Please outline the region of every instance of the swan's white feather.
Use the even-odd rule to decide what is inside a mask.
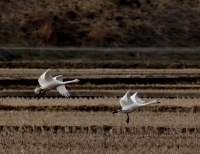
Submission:
[[[70,94],[66,88],[65,85],[66,84],[78,82],[80,81],[78,79],[70,80],[72,81],[67,81],[63,82],[63,76],[61,75],[55,76],[57,77],[52,77],[49,72],[50,72],[50,69],[49,69],[43,73],[39,78],[38,81],[40,85],[40,87],[36,89],[35,88],[35,93],[37,93],[37,94],[41,92],[41,90],[44,92],[49,91],[53,89],[57,89],[60,94],[66,96],[64,97],[69,97],[70,95]]]
[[[44,85],[48,84],[48,83],[53,81],[53,79],[49,72],[51,70],[49,69],[41,75],[38,80],[39,83],[41,87]]]
[[[65,85],[61,85],[63,86],[59,86],[56,88],[58,92],[62,95],[66,97],[69,97],[70,95],[70,94],[66,88],[65,89]]]
[[[126,91],[128,92],[119,100],[121,101],[119,101],[122,108],[123,109],[115,111],[112,113],[124,112],[122,113],[127,113],[127,118],[126,122],[129,123],[129,117],[128,113],[129,113],[138,108],[143,107],[150,104],[157,103],[157,100],[153,100],[153,101],[146,103],[137,96],[137,92],[135,93],[130,97],[130,91]]]
[[[126,107],[133,104],[132,100],[130,98],[130,91],[128,91],[120,100],[120,104],[122,108]]]
[[[133,102],[144,104],[146,102],[142,100],[137,96],[137,92],[135,93],[130,97]]]
[[[146,103],[142,100],[137,97],[137,92],[135,93],[130,97],[130,91],[128,91],[120,100],[120,104],[122,108],[122,111],[126,113],[129,113],[138,108],[143,107],[150,104],[155,103],[158,101],[154,100],[150,102]]]
[[[56,88],[58,92],[62,95],[66,97],[69,97],[70,95],[69,91],[66,89],[65,85],[60,85],[62,86],[59,86]],[[53,78],[59,81],[62,82],[63,82],[63,76],[61,75],[57,76]]]

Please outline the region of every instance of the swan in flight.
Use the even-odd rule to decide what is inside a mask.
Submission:
[[[69,98],[70,94],[66,88],[65,89],[65,84],[80,82],[78,81],[80,80],[76,79],[69,81],[67,81],[63,82],[63,76],[61,75],[53,77],[51,76],[49,72],[50,72],[50,69],[49,69],[41,75],[38,80],[38,81],[40,85],[40,87],[36,87],[35,90],[34,90],[37,95],[35,96],[38,96],[38,100],[42,95],[43,97],[44,93],[53,89],[57,89],[58,92],[62,95]]]
[[[156,101],[158,100],[154,100],[150,102],[146,103],[137,96],[137,92],[135,93],[130,97],[130,91],[128,91],[120,100],[120,104],[122,108],[121,110],[113,111],[113,113],[124,112],[122,113],[127,113],[127,118],[126,122],[129,123],[129,113],[138,108],[143,107],[150,104],[157,103],[161,103]]]

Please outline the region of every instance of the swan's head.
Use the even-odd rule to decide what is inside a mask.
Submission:
[[[79,82],[81,80],[77,79],[74,79],[74,82]]]
[[[40,87],[36,87],[34,91],[35,91],[36,94],[39,94],[40,93],[42,89]]]

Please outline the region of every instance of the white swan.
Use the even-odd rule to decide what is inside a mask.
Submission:
[[[35,91],[35,92],[39,98],[43,95],[44,95],[44,93],[53,89],[57,89],[58,92],[62,95],[69,98],[70,94],[66,88],[65,89],[65,84],[71,83],[75,83],[80,81],[78,79],[70,80],[72,81],[67,81],[63,82],[63,78],[62,75],[57,76],[53,78],[50,74],[49,71],[51,70],[49,69],[41,75],[38,80],[38,81],[40,85],[40,87],[36,87],[34,91]]]
[[[113,111],[113,113],[124,112],[122,113],[127,113],[127,118],[126,122],[129,123],[129,117],[128,113],[129,113],[138,108],[151,104],[156,103],[161,103],[156,101],[158,100],[153,100],[153,101],[146,103],[137,96],[137,92],[135,93],[130,97],[130,91],[128,91],[120,100],[120,104],[122,108],[121,110]]]

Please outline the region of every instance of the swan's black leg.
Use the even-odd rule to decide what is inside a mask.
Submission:
[[[127,112],[127,118],[126,122],[129,123],[129,116]]]
[[[42,92],[38,99],[39,99],[47,92],[45,91],[43,92]]]
[[[38,99],[38,100],[44,95],[46,91],[42,92],[41,92],[37,95]]]

